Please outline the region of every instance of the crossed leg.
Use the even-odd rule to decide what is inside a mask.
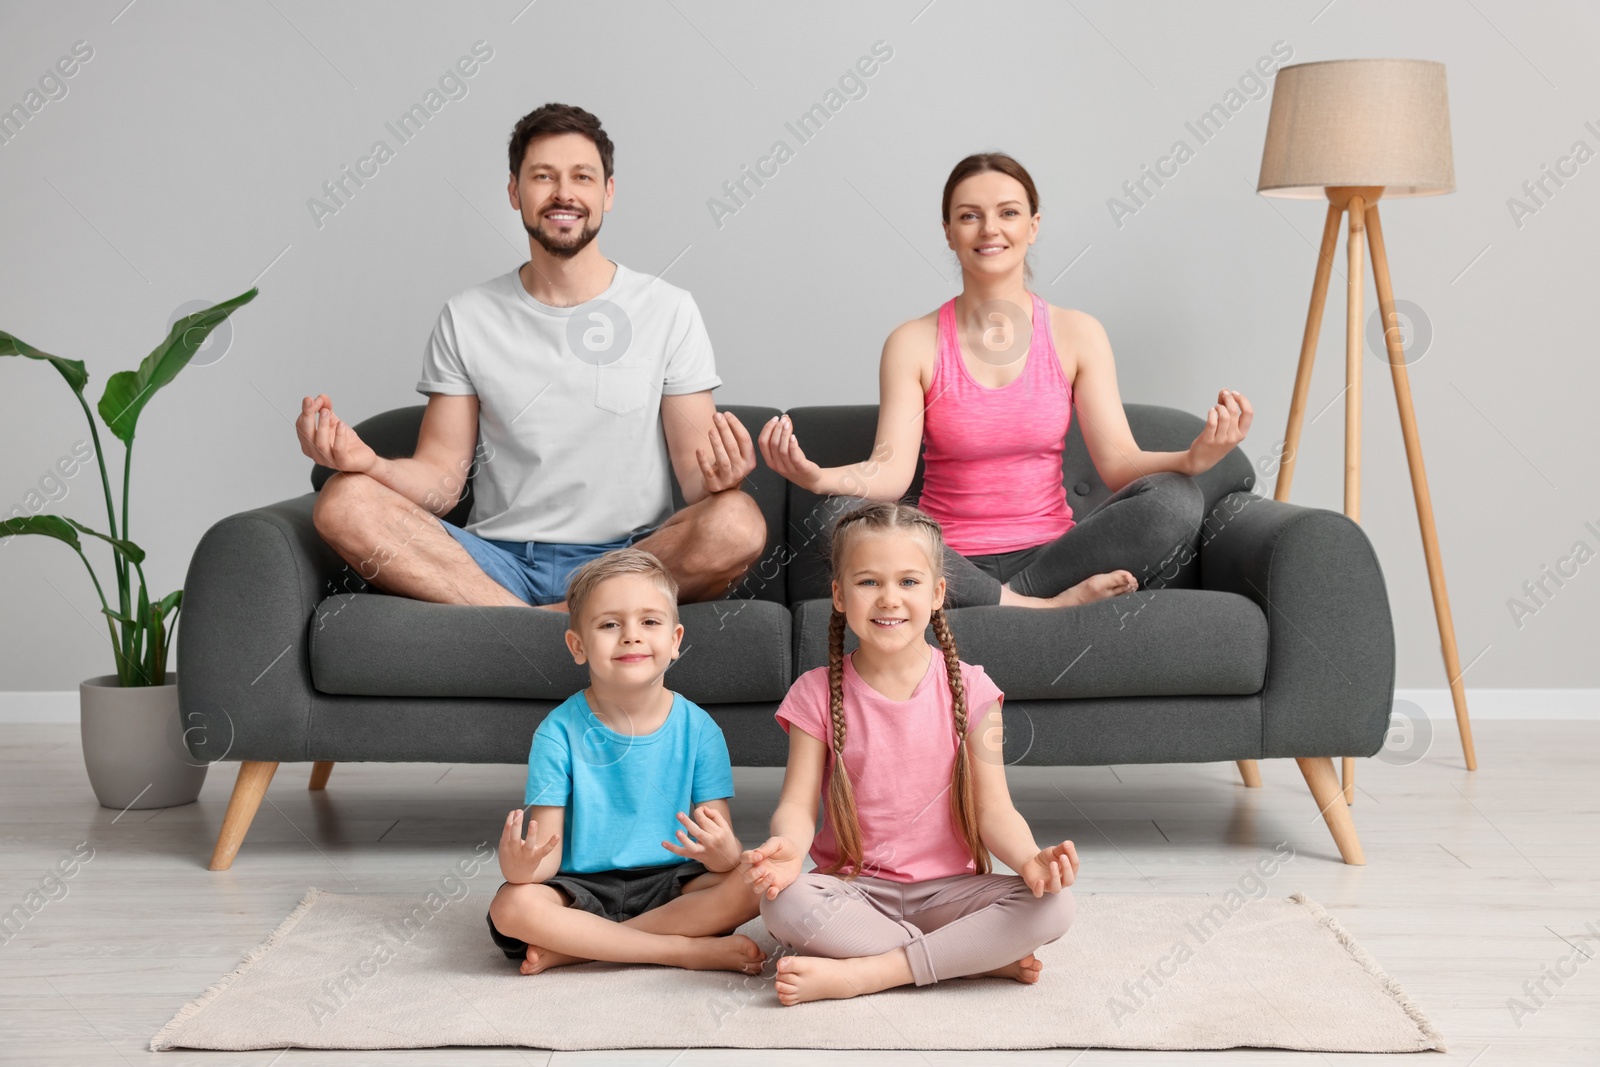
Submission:
[[[751,938],[731,932],[760,912],[753,890],[735,872],[707,872],[686,883],[680,896],[656,908],[621,923],[571,908],[571,898],[557,887],[540,884],[504,885],[489,905],[495,928],[530,945],[520,971],[533,975],[557,966],[593,960],[630,963],[650,963],[697,969],[718,969],[757,973],[766,957]]]
[[[485,573],[433,514],[366,474],[338,473],[325,484],[314,507],[313,518],[320,536],[366,581],[383,592],[431,602],[491,606],[529,606]],[[735,490],[707,497],[674,513],[654,532],[635,545],[657,555],[677,579],[682,604],[724,596],[758,558],[766,539],[766,527],[758,505],[747,493]],[[564,612],[565,601],[545,607]]]

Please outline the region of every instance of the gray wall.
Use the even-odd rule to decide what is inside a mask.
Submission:
[[[307,491],[307,468],[289,424],[303,395],[326,390],[349,420],[412,402],[422,346],[444,299],[525,259],[527,242],[506,200],[505,140],[517,116],[548,100],[578,103],[599,114],[618,146],[617,201],[600,239],[606,255],[690,289],[703,309],[719,358],[722,403],[873,402],[877,353],[890,328],[947,300],[958,282],[936,215],[947,169],[967,152],[999,148],[1020,157],[1041,184],[1043,227],[1034,255],[1035,288],[1052,303],[1091,311],[1109,330],[1125,399],[1202,411],[1221,386],[1244,390],[1258,412],[1246,449],[1266,470],[1285,423],[1324,206],[1263,198],[1253,191],[1270,103],[1264,91],[1203,146],[1186,128],[1283,41],[1296,62],[1372,55],[1439,59],[1448,66],[1458,192],[1384,208],[1395,287],[1432,333],[1411,373],[1463,660],[1471,687],[1600,686],[1594,643],[1600,561],[1587,563],[1519,627],[1507,602],[1581,541],[1599,550],[1593,321],[1600,162],[1589,162],[1520,222],[1507,203],[1580,142],[1600,150],[1600,78],[1592,61],[1600,27],[1589,4],[1305,2],[964,4],[951,0],[781,6],[692,0],[631,4],[270,4],[103,0],[0,7],[0,107],[18,103],[81,40],[94,54],[0,151],[0,326],[43,349],[89,362],[93,402],[109,373],[136,365],[183,304],[229,298],[261,280],[222,357],[191,368],[147,408],[135,452],[133,536],[150,551],[153,584],[177,589],[196,540],[223,515]],[[0,690],[66,690],[112,666],[96,599],[77,559],[53,541],[0,542]],[[1366,360],[1363,521],[1380,554],[1396,613],[1402,688],[1445,684],[1388,367],[1370,350]],[[47,367],[12,359],[0,363],[0,503],[9,513],[87,433],[80,411]],[[1295,501],[1340,508],[1343,406],[1336,401],[1304,435]],[[800,146],[785,128],[881,39],[894,54],[811,142]],[[480,40],[494,53],[408,145],[385,129]],[[706,202],[781,138],[797,153],[746,205],[717,225]],[[1319,411],[1343,388],[1344,298],[1335,276],[1310,403]],[[336,214],[315,221],[306,202],[383,138],[396,153]],[[1119,227],[1107,202],[1181,138],[1197,152]],[[105,514],[92,467],[67,480],[59,511],[101,526]]]

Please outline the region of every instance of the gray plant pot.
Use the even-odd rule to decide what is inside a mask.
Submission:
[[[210,764],[197,763],[184,744],[178,701],[177,673],[167,672],[165,685],[122,688],[115,674],[100,676],[80,682],[80,719],[83,753],[90,783],[101,805],[121,810],[170,807],[195,802],[201,790]]]

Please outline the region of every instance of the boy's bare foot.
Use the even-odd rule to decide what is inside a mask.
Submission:
[[[1024,958],[986,972],[965,976],[966,977],[986,977],[1009,978],[1025,984],[1038,983],[1042,969],[1042,963],[1035,954],[1030,953]]]
[[[591,961],[530,944],[526,951],[525,958],[518,968],[523,975],[533,975],[556,967]]]
[[[728,970],[751,974],[759,973],[766,958],[765,954],[753,940],[741,933],[722,937],[685,937],[688,944],[684,957],[678,965],[687,969],[704,970]]]

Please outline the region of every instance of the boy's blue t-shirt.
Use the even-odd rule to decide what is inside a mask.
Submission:
[[[665,723],[650,735],[625,735],[611,730],[594,715],[582,690],[551,711],[533,733],[524,805],[565,806],[560,872],[583,873],[683,863],[685,859],[661,846],[683,828],[676,815],[680,810],[692,818],[694,805],[734,795],[730,758],[722,731],[703,709],[676,693]]]

